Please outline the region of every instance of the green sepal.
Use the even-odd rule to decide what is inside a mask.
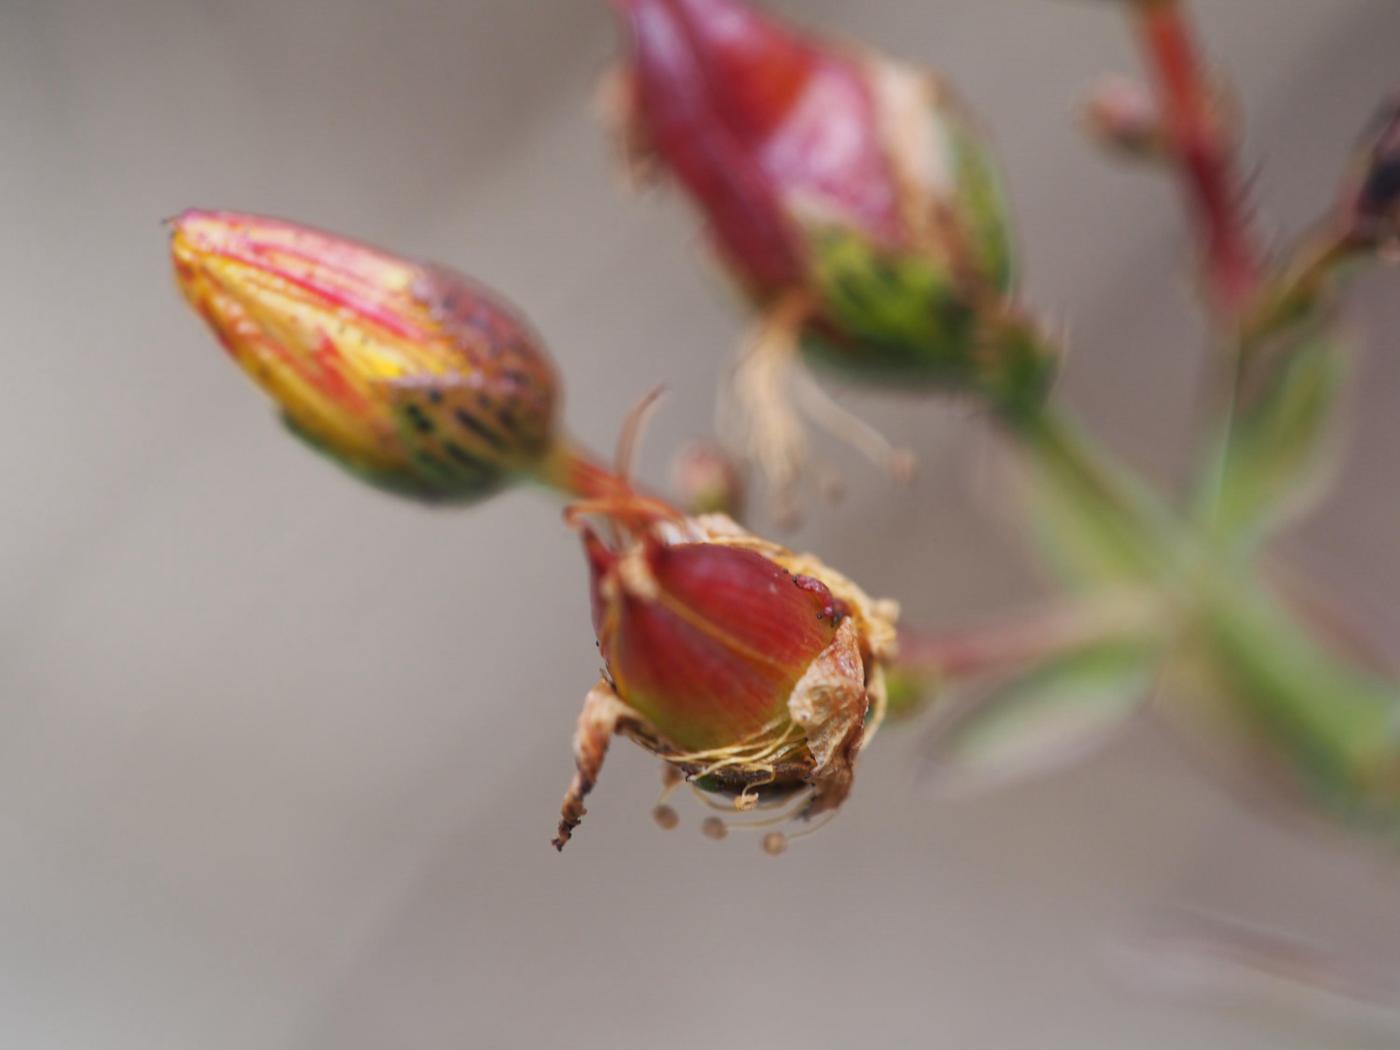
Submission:
[[[928,254],[884,248],[856,231],[835,224],[810,224],[804,228],[813,290],[820,306],[820,317],[804,334],[803,346],[810,360],[869,379],[908,384],[926,384],[977,394],[1003,415],[1023,415],[1037,411],[1053,380],[1055,361],[1035,334],[1016,328],[990,333],[977,305],[957,282],[945,262]],[[990,286],[980,289],[984,304],[995,310],[998,291]]]
[[[955,286],[945,265],[924,255],[881,248],[857,231],[833,223],[805,227],[810,279],[821,308],[824,325],[811,332],[804,345],[819,362],[854,371],[866,378],[910,379],[937,384],[966,385],[972,373],[972,348],[976,325],[972,308]]]

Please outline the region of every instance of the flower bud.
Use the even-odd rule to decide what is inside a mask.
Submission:
[[[1400,238],[1400,92],[1388,99],[1378,112],[1366,137],[1357,166],[1357,173],[1346,193],[1344,211],[1353,235],[1358,241],[1374,247],[1393,247]]]
[[[745,482],[740,465],[719,446],[705,442],[694,442],[684,447],[673,461],[671,469],[672,483],[681,504],[690,514],[722,513],[736,519],[742,519],[745,499]]]
[[[614,0],[629,41],[617,93],[624,139],[640,166],[670,173],[699,207],[719,258],[764,318],[745,357],[790,358],[801,348],[818,359],[870,379],[929,381],[997,396],[984,379],[998,348],[980,335],[983,320],[1001,305],[1013,275],[1011,239],[995,167],[973,124],[946,86],[929,74],[878,54],[812,38],[736,0]],[[775,367],[740,368],[736,380],[755,460],[782,485],[798,469],[800,428],[785,417],[771,427],[755,417],[789,414]],[[838,427],[858,446],[869,446],[857,424]],[[876,457],[892,467],[898,460],[882,444]]]
[[[1082,117],[1085,128],[1093,139],[1119,156],[1131,159],[1159,159],[1166,154],[1168,146],[1161,114],[1151,92],[1140,81],[1120,76],[1104,77],[1091,91],[1083,107]]]
[[[894,652],[894,605],[870,600],[858,587],[809,556],[797,555],[747,533],[723,515],[686,518],[641,514],[624,498],[616,507],[578,508],[604,517],[614,541],[584,524],[583,543],[590,570],[594,625],[606,673],[585,704],[575,742],[578,772],[564,805],[557,846],[562,847],[583,814],[582,799],[595,782],[610,735],[622,732],[678,769],[700,789],[735,796],[735,811],[800,794],[799,815],[806,817],[838,807],[850,790],[855,756],[877,727],[884,711],[883,668]]]
[[[372,484],[426,500],[471,500],[490,492],[515,473],[537,470],[554,447],[556,380],[550,361],[526,323],[487,290],[446,268],[412,262],[343,238],[279,220],[231,212],[187,211],[171,222],[171,249],[178,286],[236,362],[278,405],[288,426],[299,436]]]

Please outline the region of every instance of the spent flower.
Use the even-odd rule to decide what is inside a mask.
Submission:
[[[721,514],[688,517],[641,497],[624,495],[574,506],[569,517],[579,525],[590,571],[593,620],[605,673],[587,697],[575,735],[576,774],[565,800],[556,844],[561,850],[584,814],[583,799],[596,783],[611,736],[622,733],[657,755],[700,790],[729,796],[737,813],[765,804],[794,803],[793,815],[805,818],[837,809],[850,791],[857,754],[879,726],[885,707],[884,668],[895,653],[894,603],[872,600],[854,584],[809,555],[796,554],[749,533]]]

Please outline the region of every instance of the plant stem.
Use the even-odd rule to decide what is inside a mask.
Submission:
[[[1188,15],[1181,0],[1136,0],[1135,27],[1146,58],[1155,76],[1170,149],[1178,162],[1200,233],[1210,296],[1226,317],[1237,318],[1247,307],[1256,292],[1261,268],[1251,241],[1242,188],[1237,179],[1231,138],[1222,127]]]
[[[1093,599],[1047,606],[994,622],[933,630],[914,626],[900,627],[898,665],[902,670],[946,684],[1005,674],[1032,665],[1044,659],[1106,638],[1135,633],[1152,615],[1155,605],[1136,592],[1109,593]]]
[[[604,499],[622,494],[629,489],[628,481],[604,463],[596,454],[565,436],[558,440],[554,448],[533,474],[535,480],[569,499],[576,500]]]
[[[1090,437],[1076,422],[1047,405],[1035,414],[1005,420],[1009,431],[1020,443],[1048,496],[1056,503],[1061,513],[1077,515],[1077,530],[1095,536],[1096,551],[1092,552],[1112,578],[1163,584],[1182,563],[1185,550],[1183,530],[1173,513],[1140,478]]]

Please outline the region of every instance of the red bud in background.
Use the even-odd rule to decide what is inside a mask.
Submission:
[[[833,43],[802,32],[737,0],[612,0],[624,27],[626,49],[615,95],[628,148],[647,168],[667,172],[700,209],[720,259],[763,316],[735,378],[740,428],[759,467],[782,488],[792,483],[804,461],[803,431],[787,401],[787,366],[801,348],[866,378],[932,382],[980,392],[1000,404],[1040,397],[1047,368],[1006,367],[996,341],[986,339],[983,320],[998,311],[1012,279],[1010,235],[994,164],[967,114],[937,78],[868,50]],[[856,423],[842,422],[833,429],[897,472],[905,460]],[[812,418],[828,423],[834,413],[822,410]]]

